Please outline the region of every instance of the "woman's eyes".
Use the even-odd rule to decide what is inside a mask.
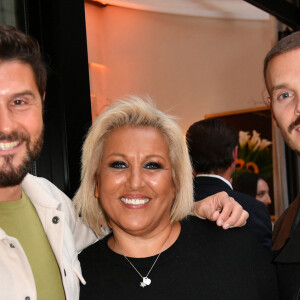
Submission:
[[[126,163],[122,161],[115,161],[111,163],[108,165],[112,168],[119,169],[124,169],[129,167],[130,166]],[[154,162],[148,162],[143,165],[143,168],[148,169],[154,170],[158,169],[162,169],[162,165],[160,163]]]
[[[255,196],[259,197],[262,197],[266,195],[266,194],[270,194],[269,193],[268,191],[262,191],[256,194],[258,195]]]
[[[112,162],[109,166],[112,168],[120,169],[124,169],[128,167],[128,166],[125,162],[121,161],[114,161],[116,162]]]
[[[162,169],[162,165],[160,163],[154,162],[149,162],[145,164],[144,165],[143,167],[147,169]]]

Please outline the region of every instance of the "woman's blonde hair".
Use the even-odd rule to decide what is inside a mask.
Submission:
[[[135,95],[117,102],[110,107],[101,115],[97,119],[91,127],[89,131],[83,146],[82,159],[81,184],[75,196],[74,201],[77,210],[81,215],[84,222],[94,230],[96,234],[100,237],[104,235],[99,222],[100,217],[106,218],[94,194],[96,186],[97,175],[101,166],[100,164],[103,146],[109,134],[116,128],[126,126],[139,126],[156,128],[161,132],[167,143],[169,148],[169,152],[172,168],[172,176],[175,187],[175,199],[170,214],[170,218],[171,222],[178,221],[184,218],[191,212],[193,204],[193,192],[192,169],[184,136],[181,130],[172,117],[155,108],[150,99],[147,102]]]

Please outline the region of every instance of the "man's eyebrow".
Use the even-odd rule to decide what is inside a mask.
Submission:
[[[291,89],[285,84],[282,84],[272,87],[271,92],[282,89]]]
[[[31,97],[35,98],[35,94],[31,91],[29,90],[25,90],[17,93],[15,93],[11,96],[13,97],[28,96],[33,96]]]

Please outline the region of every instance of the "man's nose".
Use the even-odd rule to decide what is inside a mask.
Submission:
[[[269,204],[271,204],[272,201],[270,196],[268,192],[266,198],[267,199],[266,203]]]
[[[300,96],[298,95],[297,95],[295,107],[295,113],[296,115],[300,115]]]
[[[11,112],[5,106],[1,106],[0,104],[0,132],[7,134],[11,133],[15,129],[16,125],[16,123]]]

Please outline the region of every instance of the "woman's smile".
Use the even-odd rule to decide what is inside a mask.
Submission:
[[[137,207],[135,206],[140,206],[144,205],[150,201],[150,197],[149,199],[147,196],[139,194],[127,194],[129,195],[125,195],[120,198],[121,201],[128,206],[134,206],[135,209]]]

